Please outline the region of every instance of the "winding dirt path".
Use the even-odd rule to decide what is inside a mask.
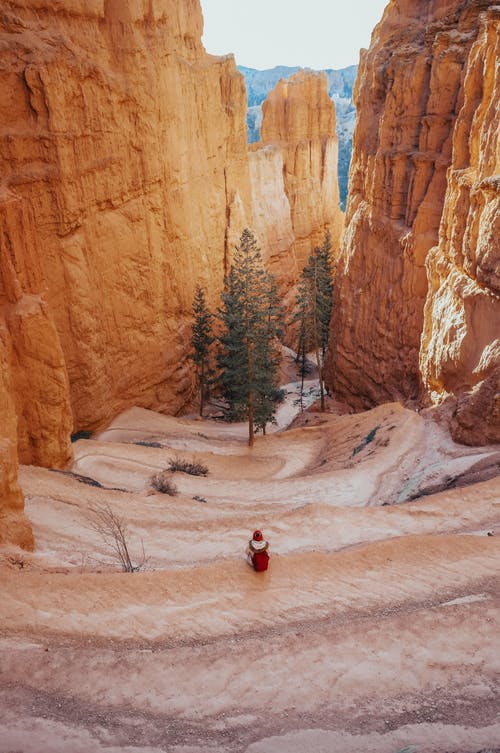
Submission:
[[[175,753],[361,753],[475,753],[500,750],[500,486],[498,478],[396,504],[421,490],[495,457],[499,448],[465,448],[454,445],[434,421],[393,404],[356,416],[319,416],[308,426],[259,438],[253,452],[245,446],[245,427],[170,418],[135,408],[122,415],[99,438],[76,442],[74,471],[120,491],[86,485],[71,476],[31,467],[22,468],[21,480],[38,544],[34,555],[4,550],[0,565],[0,753],[96,753],[169,751]],[[89,524],[90,509],[107,502],[127,522],[132,555],[138,559],[143,547],[149,557],[146,571],[130,574],[118,573],[104,544]],[[207,478],[175,474],[177,497],[151,493],[148,479],[174,456],[206,463],[210,472]],[[272,559],[268,573],[254,574],[243,559],[246,540],[257,525],[271,541]]]

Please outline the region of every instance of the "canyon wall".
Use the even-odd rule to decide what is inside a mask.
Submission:
[[[498,20],[499,6],[486,1],[438,0],[391,0],[374,32],[370,49],[363,52],[354,96],[358,115],[350,177],[350,191],[331,333],[331,354],[327,366],[330,386],[357,409],[393,399],[439,402],[448,397],[458,401],[452,423],[456,438],[462,441],[500,441],[498,370],[499,359],[498,214]]]
[[[245,117],[245,89],[233,59],[208,57],[201,44],[202,18],[198,0],[155,0],[149,4],[133,0],[80,2],[76,0],[54,2],[8,0],[1,20],[3,105],[0,116],[2,182],[20,206],[25,223],[22,232],[28,245],[36,237],[30,265],[40,270],[41,285],[36,291],[53,320],[59,342],[46,349],[62,349],[69,385],[69,397],[76,429],[94,429],[133,403],[174,413],[189,395],[191,377],[186,360],[185,336],[194,286],[198,279],[207,287],[211,301],[220,289],[228,247],[242,227],[236,227],[240,201],[250,204]]]
[[[347,196],[348,175],[352,148],[352,137],[356,116],[352,98],[352,93],[357,71],[357,64],[341,69],[325,69],[328,85],[328,94],[335,104],[336,116],[336,131],[338,138],[338,178],[341,208],[344,209]],[[280,79],[286,79],[302,69],[298,66],[291,67],[283,66],[276,66],[271,69],[259,70],[239,65],[238,68],[245,78],[249,105],[247,113],[248,138],[250,143],[258,142],[260,138],[260,131],[262,123],[262,104],[272,89],[276,86]]]
[[[420,363],[425,385],[436,403],[450,395],[457,395],[457,404],[452,416],[452,427],[455,437],[461,441],[478,443],[500,441],[500,91],[500,4],[480,17],[479,33],[469,53],[463,87],[463,102],[454,128],[452,162],[449,172],[438,245],[431,250],[427,259],[429,290],[425,308]]]
[[[27,549],[33,549],[33,538],[31,527],[24,515],[23,510],[24,503],[22,494],[17,482],[17,422],[15,408],[11,397],[12,389],[10,377],[8,335],[3,321],[0,318],[0,545],[11,543]]]
[[[9,511],[20,510],[13,431],[17,432],[20,462],[63,467],[71,457],[70,431],[101,427],[119,411],[134,404],[175,413],[189,399],[192,382],[186,346],[194,286],[198,280],[206,287],[211,304],[218,298],[231,246],[241,232],[251,205],[245,117],[247,95],[233,58],[208,56],[201,44],[202,16],[198,0],[88,0],[4,0],[0,17],[0,315],[2,326],[2,390],[2,444],[1,509],[13,520]],[[10,539],[20,541],[24,537],[8,533]]]
[[[99,428],[132,404],[175,414],[190,400],[194,383],[187,347],[194,287],[198,281],[206,288],[209,305],[216,306],[233,247],[246,225],[254,228],[270,268],[277,274],[282,290],[292,290],[297,272],[295,245],[306,255],[333,221],[328,201],[339,202],[327,184],[337,185],[334,107],[314,76],[291,84],[296,123],[291,141],[283,129],[274,136],[280,143],[266,144],[259,153],[248,153],[245,86],[232,56],[208,56],[201,43],[203,21],[198,0],[4,0],[0,17],[0,318],[2,337],[3,423],[2,486],[5,510],[21,509],[14,469],[17,461],[64,468],[71,457],[70,433]],[[307,109],[319,104],[329,114],[319,131]]]

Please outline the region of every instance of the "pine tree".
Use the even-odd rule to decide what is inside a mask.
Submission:
[[[212,332],[212,322],[213,316],[207,308],[205,293],[199,282],[195,290],[195,294],[192,306],[194,321],[192,326],[191,343],[193,350],[192,358],[196,366],[197,372],[197,379],[200,392],[200,416],[203,416],[204,403],[208,393],[208,386],[211,375],[210,360],[210,349],[214,339]]]
[[[277,372],[279,361],[276,342],[279,335],[281,314],[278,303],[278,297],[274,278],[265,271],[257,243],[250,229],[245,229],[236,248],[222,297],[223,305],[220,314],[224,330],[219,338],[222,347],[218,357],[221,389],[228,405],[227,417],[233,421],[248,419],[249,433],[249,445],[253,446],[255,429],[261,428],[264,432],[267,423],[273,420],[277,390]]]
[[[308,313],[309,305],[308,285],[301,278],[297,298],[297,310],[294,321],[299,323],[298,340],[296,361],[299,366],[299,374],[301,378],[300,393],[300,407],[302,413],[304,409],[304,386],[305,378],[309,371],[307,356],[308,344],[311,338],[308,329],[310,317]]]
[[[315,248],[302,272],[299,284],[297,300],[297,313],[294,321],[299,321],[299,333],[298,354],[304,365],[306,352],[310,347],[314,350],[318,367],[321,403],[321,410],[325,412],[325,394],[323,368],[329,337],[329,331],[333,300],[333,289],[331,255],[331,241],[328,231],[322,246]]]

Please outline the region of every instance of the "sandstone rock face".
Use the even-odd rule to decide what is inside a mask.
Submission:
[[[300,272],[297,267],[296,261],[291,251],[295,238],[293,230],[290,204],[285,189],[283,177],[284,165],[282,148],[276,144],[252,149],[249,153],[249,162],[252,200],[252,227],[260,243],[264,261],[270,272],[274,274],[282,290],[287,291],[294,285]]]
[[[246,137],[244,84],[232,58],[208,57],[201,44],[202,18],[198,0],[156,0],[30,1],[6,0],[0,22],[2,49],[0,127],[2,180],[25,223],[21,231],[31,252],[30,267],[39,271],[40,285],[29,290],[39,297],[39,316],[48,317],[53,331],[42,334],[31,313],[31,333],[17,331],[18,336],[43,340],[46,365],[62,387],[66,370],[75,429],[95,429],[124,408],[133,403],[175,413],[190,394],[191,378],[186,359],[186,332],[195,282],[203,282],[213,302],[220,289],[229,246],[242,230],[241,206],[251,206]],[[47,442],[56,442],[53,428],[44,423]],[[24,411],[26,428],[31,419]]]
[[[2,503],[7,511],[20,510],[21,500],[15,482],[16,451],[12,443],[17,429],[20,461],[61,467],[71,458],[70,431],[99,428],[125,407],[136,404],[175,413],[190,396],[191,378],[186,344],[194,286],[200,279],[213,303],[218,296],[231,245],[247,223],[251,204],[245,119],[246,101],[244,84],[232,58],[209,57],[201,46],[202,18],[198,0],[4,0],[0,17],[0,302],[3,382],[11,391],[1,408],[18,414],[2,423]],[[17,541],[27,537],[14,531],[11,512],[6,537]],[[19,531],[25,525],[19,512]]]
[[[338,177],[341,209],[345,208],[347,193],[348,175],[352,149],[352,137],[356,116],[352,98],[352,93],[357,71],[357,64],[341,69],[324,69],[328,83],[328,95],[334,100],[335,108],[339,158],[338,163]],[[298,66],[293,67],[279,66],[265,70],[259,70],[242,66],[237,66],[245,78],[249,105],[247,113],[248,139],[250,143],[259,141],[262,122],[262,104],[270,92],[277,84],[280,79],[286,79],[302,69]]]
[[[343,215],[340,209],[337,171],[338,159],[338,141],[335,125],[335,107],[328,95],[326,74],[300,71],[287,81],[280,80],[264,102],[260,145],[280,147],[282,153],[284,189],[290,206],[291,221],[294,240],[291,252],[300,273],[313,247],[322,243],[326,230],[330,230],[333,248],[338,248],[343,224]]]
[[[495,36],[498,32],[498,10],[489,2],[392,0],[373,34],[370,50],[363,53],[354,97],[358,115],[350,177],[350,191],[332,327],[332,353],[328,366],[331,385],[357,409],[392,399],[424,399],[428,391],[433,398],[474,388],[493,371],[498,333],[498,292],[493,271],[498,263],[498,230],[494,221],[499,184],[493,176],[498,170],[498,118],[493,115],[498,98],[495,68]]]
[[[17,482],[17,424],[15,408],[11,398],[12,387],[10,383],[10,373],[7,341],[8,337],[4,323],[0,321],[0,495],[0,546],[7,543],[18,545],[26,549],[33,549],[33,538],[31,528],[23,513],[23,497]]]
[[[3,327],[3,346],[8,379],[17,416],[18,447],[20,463],[62,467],[72,458],[69,439],[73,423],[69,398],[69,383],[59,337],[43,297],[45,286],[41,266],[43,254],[38,242],[35,223],[28,204],[5,191],[0,198],[0,317]]]
[[[202,19],[199,0],[4,0],[0,17],[0,299],[3,377],[11,395],[6,409],[18,416],[5,424],[5,442],[12,442],[16,430],[21,462],[63,467],[71,457],[70,431],[97,429],[132,404],[175,413],[189,400],[193,382],[187,347],[194,287],[199,280],[204,285],[210,305],[217,302],[233,248],[245,226],[254,227],[271,270],[276,271],[283,289],[290,289],[296,278],[295,246],[305,254],[338,219],[337,207],[336,149],[334,108],[318,78],[299,79],[290,85],[289,102],[274,143],[249,156],[246,129],[246,91],[232,56],[220,58],[207,55],[201,43]],[[9,443],[2,481],[9,510],[20,502],[15,481],[15,450]]]
[[[500,442],[500,124],[499,120],[500,80],[498,65],[500,58],[500,5],[480,15],[479,32],[469,54],[463,88],[463,103],[454,129],[452,162],[449,173],[438,245],[431,250],[427,259],[429,291],[425,308],[420,360],[424,383],[435,403],[451,395],[458,396],[452,425],[457,440],[472,443]]]

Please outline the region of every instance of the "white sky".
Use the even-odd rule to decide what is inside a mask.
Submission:
[[[208,53],[219,55],[234,53],[238,64],[261,69],[271,68],[277,65],[298,66],[316,68],[342,68],[359,62],[359,49],[369,46],[371,31],[381,17],[388,0],[200,0],[205,21],[204,45]]]

